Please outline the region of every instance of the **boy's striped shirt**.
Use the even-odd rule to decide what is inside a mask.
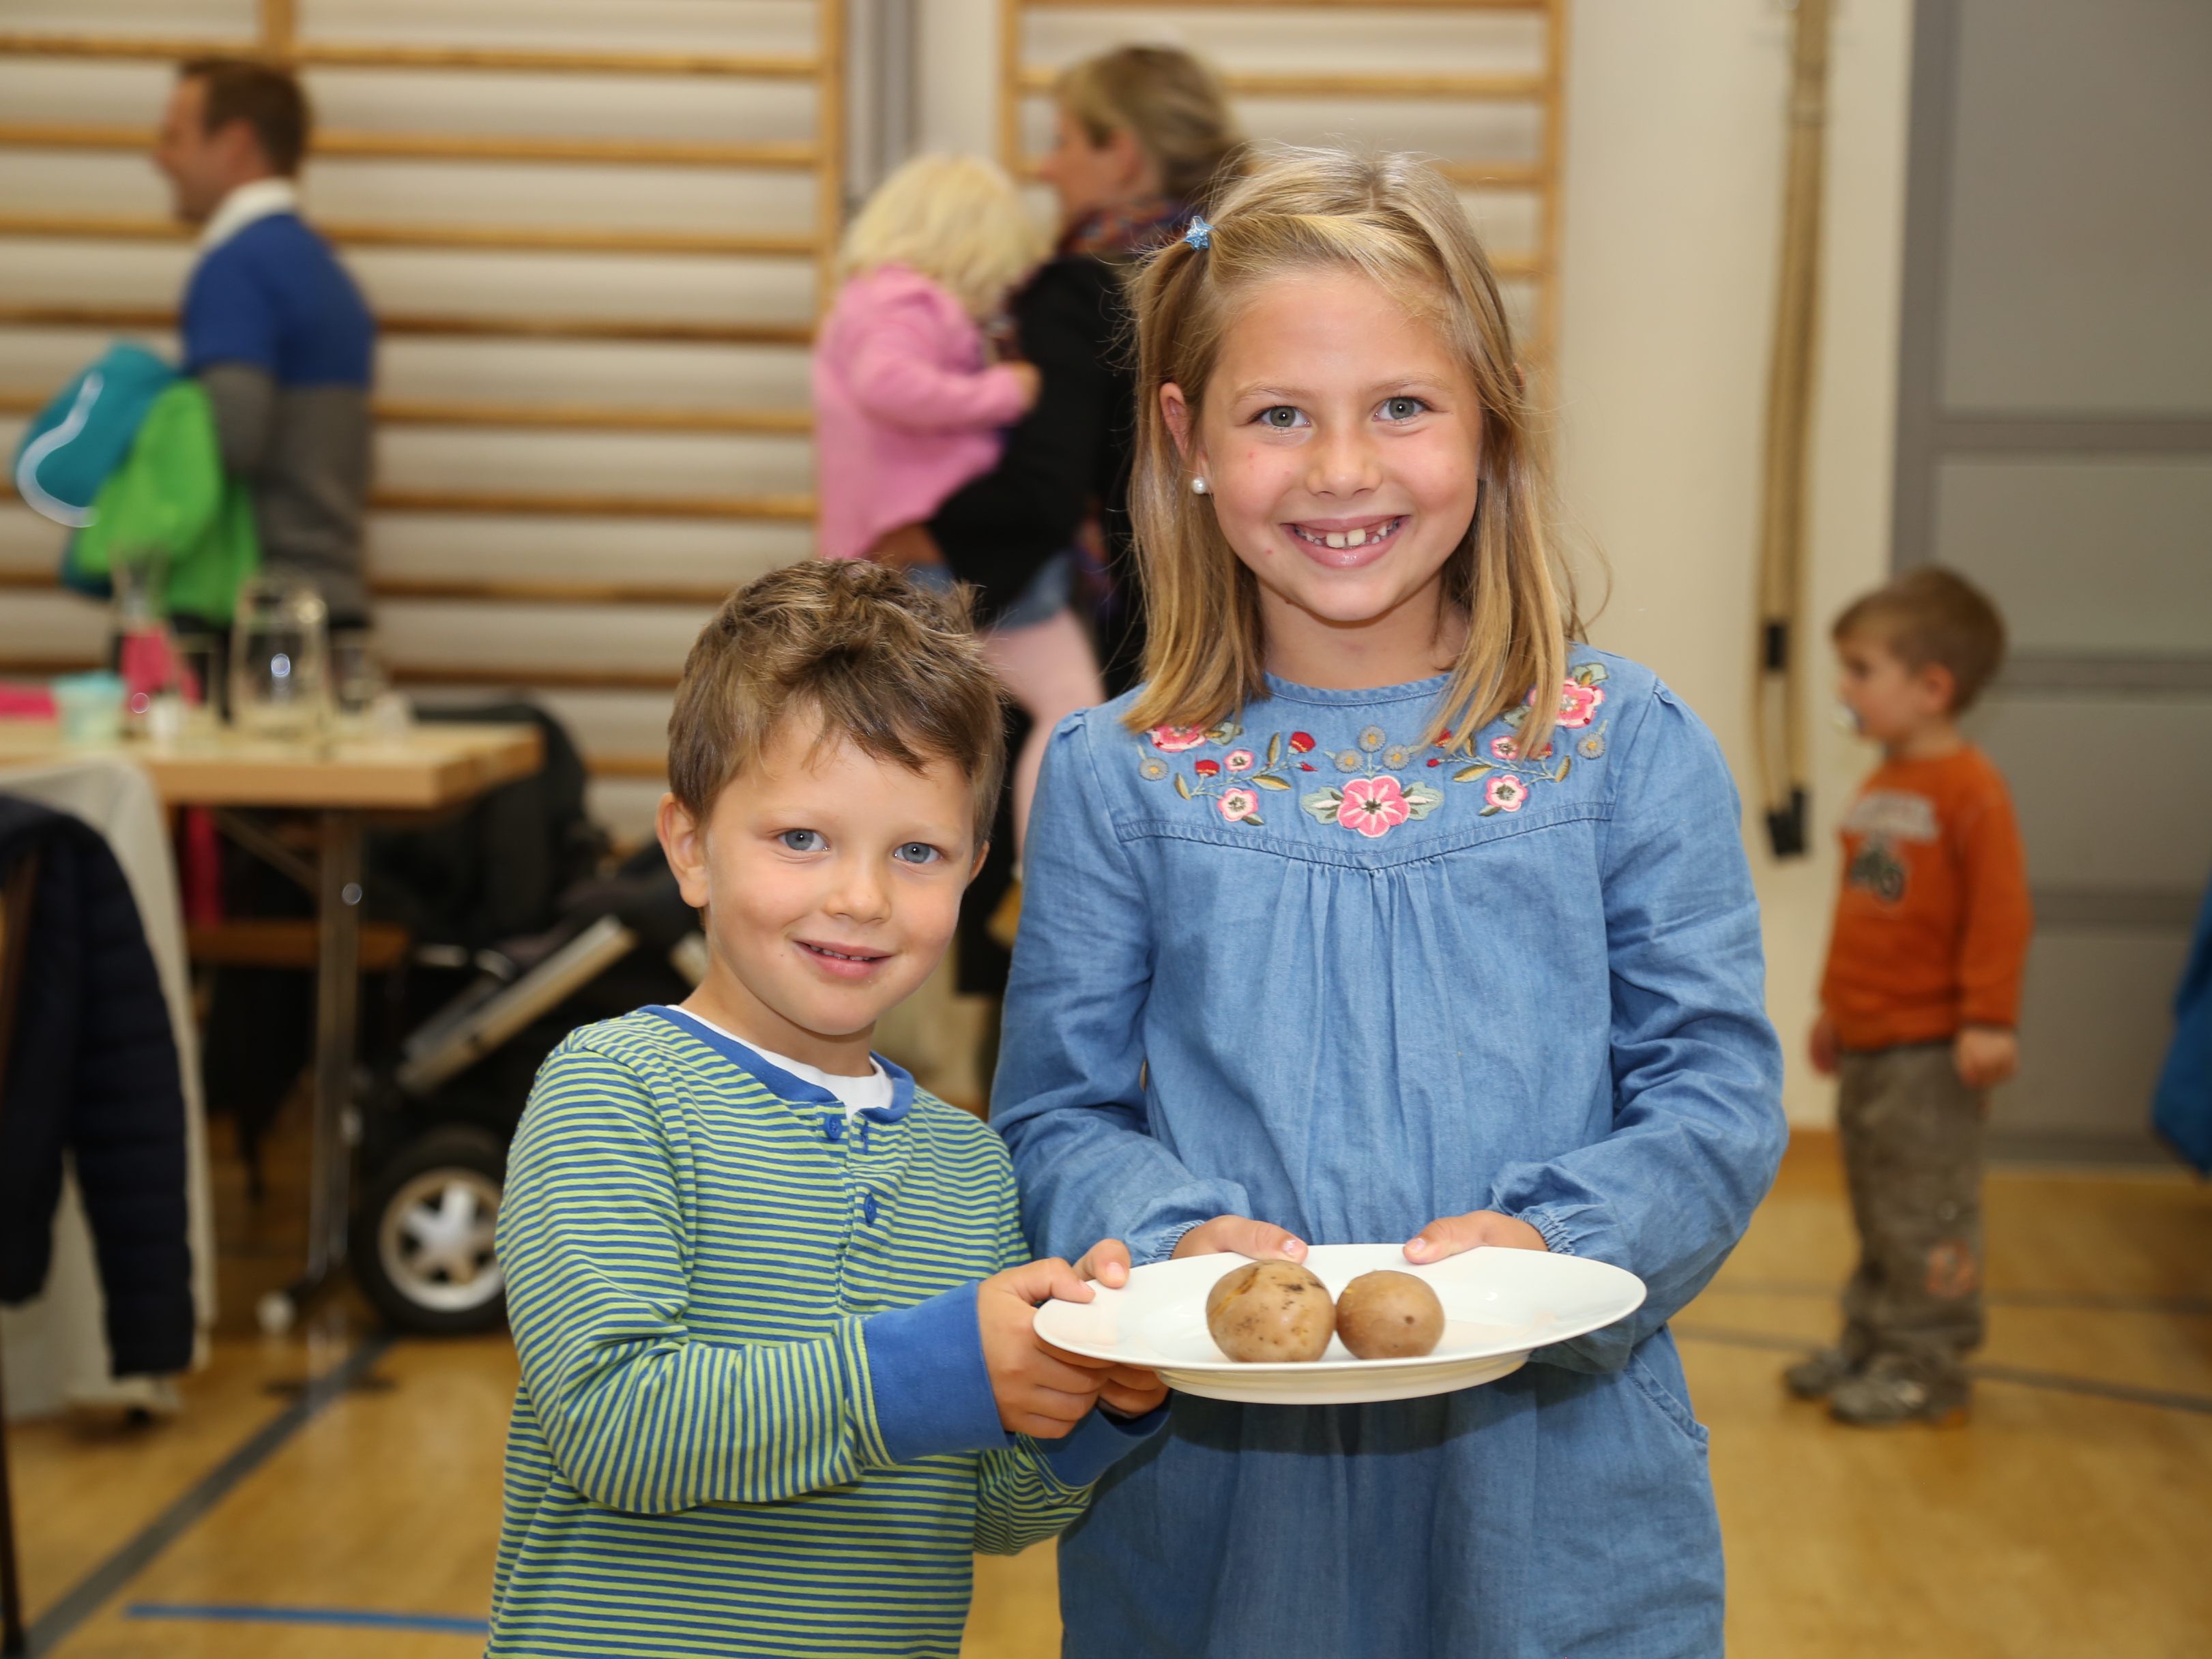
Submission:
[[[649,1010],[578,1030],[544,1064],[512,1151],[497,1237],[523,1378],[511,1420],[491,1655],[957,1655],[968,1606],[972,1551],[1012,1552],[1058,1531],[1082,1510],[1089,1482],[1133,1443],[1131,1432],[1094,1415],[1050,1450],[999,1431],[975,1334],[973,1282],[1026,1258],[1010,1163],[999,1137],[969,1115],[921,1093],[895,1067],[895,1106],[848,1121],[836,1099],[673,1011]]]

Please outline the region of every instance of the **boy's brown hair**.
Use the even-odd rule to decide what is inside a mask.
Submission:
[[[960,602],[927,592],[895,570],[871,562],[808,560],[781,568],[734,591],[699,635],[687,658],[668,727],[669,788],[679,804],[702,825],[728,783],[757,763],[784,721],[795,716],[819,720],[821,741],[843,738],[871,757],[921,771],[933,759],[950,762],[971,786],[976,848],[988,839],[1005,770],[1005,716],[1002,689],[986,664]]]
[[[179,67],[179,80],[204,82],[205,90],[202,123],[204,133],[211,136],[234,121],[244,121],[252,131],[272,171],[287,177],[296,175],[307,149],[313,119],[308,104],[299,81],[285,70],[252,58],[204,57],[187,60]]]
[[[2005,626],[1996,607],[1978,588],[1948,569],[1928,565],[1910,570],[1855,601],[1837,617],[1831,636],[1837,642],[1863,633],[1878,637],[1887,649],[1915,672],[1936,665],[1950,672],[1955,687],[1949,713],[1960,714],[1972,705],[2001,666],[2006,650]]]

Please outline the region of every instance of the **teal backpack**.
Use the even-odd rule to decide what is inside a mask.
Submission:
[[[75,532],[92,523],[94,501],[108,477],[125,462],[148,410],[160,394],[178,378],[178,370],[156,355],[136,344],[117,343],[69,383],[33,419],[17,447],[11,473],[21,500],[36,511]],[[73,573],[65,552],[61,572],[64,584],[98,598],[107,595],[107,582]]]

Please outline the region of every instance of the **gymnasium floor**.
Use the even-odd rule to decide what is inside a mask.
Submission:
[[[2095,1654],[2124,1659],[2197,1659],[2212,1627],[2212,1191],[2178,1176],[2001,1170],[1989,1185],[1992,1327],[1972,1425],[1961,1431],[1850,1431],[1783,1397],[1775,1374],[1789,1352],[1826,1335],[1850,1243],[1832,1146],[1803,1139],[1744,1244],[1711,1288],[1676,1322],[1700,1416],[1712,1426],[1712,1462],[1730,1556],[1732,1651],[1744,1656],[1995,1659]],[[501,1448],[515,1372],[506,1340],[388,1342],[346,1301],[322,1309],[306,1339],[262,1340],[247,1322],[253,1296],[288,1271],[298,1218],[283,1188],[258,1217],[246,1210],[234,1166],[223,1165],[225,1327],[211,1368],[191,1381],[185,1413],[167,1425],[52,1421],[13,1428],[17,1510],[36,1652],[82,1658],[459,1659],[479,1652],[495,1545]],[[981,1563],[969,1659],[1030,1659],[1057,1651],[1051,1555]]]

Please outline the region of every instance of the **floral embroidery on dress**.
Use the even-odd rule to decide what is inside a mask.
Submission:
[[[1377,837],[1413,817],[1415,805],[1394,776],[1386,775],[1357,781],[1343,788],[1334,805],[1334,822],[1371,837]]]
[[[1242,726],[1228,721],[1209,728],[1163,726],[1147,732],[1150,750],[1139,750],[1139,775],[1149,782],[1170,778],[1184,800],[1211,799],[1223,820],[1231,824],[1264,826],[1261,792],[1293,790],[1292,773],[1334,769],[1345,781],[1315,787],[1299,798],[1299,806],[1322,824],[1334,824],[1373,840],[1407,823],[1425,818],[1445,802],[1444,793],[1426,781],[1407,782],[1397,775],[1417,762],[1430,769],[1454,764],[1451,731],[1440,732],[1425,757],[1417,744],[1394,744],[1379,725],[1362,727],[1349,747],[1328,750],[1310,732],[1293,731],[1244,744]],[[1450,771],[1451,782],[1482,785],[1482,817],[1518,812],[1539,787],[1566,781],[1573,757],[1558,753],[1562,742],[1584,761],[1603,757],[1609,723],[1597,720],[1608,671],[1594,661],[1576,668],[1561,687],[1556,727],[1562,735],[1531,759],[1522,755],[1518,731],[1535,702],[1534,693],[1502,718],[1509,731],[1489,738],[1479,756]],[[1188,775],[1163,757],[1211,745],[1225,750],[1220,757],[1194,757]]]
[[[1571,730],[1587,727],[1594,720],[1595,709],[1604,702],[1606,693],[1595,683],[1585,684],[1577,679],[1571,679],[1564,683],[1557,723],[1559,727]]]
[[[1501,773],[1489,779],[1485,793],[1489,811],[1516,812],[1528,799],[1528,787],[1516,774]]]
[[[1517,738],[1510,735],[1502,735],[1492,739],[1489,746],[1492,756],[1500,761],[1510,763],[1521,759]],[[1547,742],[1544,748],[1535,757],[1540,762],[1553,759],[1555,751],[1553,744]]]
[[[1258,790],[1288,791],[1294,786],[1284,774],[1285,741],[1278,732],[1266,744],[1264,765],[1254,748],[1241,745],[1218,759],[1202,756],[1190,763],[1194,782],[1154,754],[1139,759],[1139,775],[1150,782],[1172,775],[1176,792],[1183,799],[1213,799],[1222,817],[1231,823],[1262,825]],[[1195,731],[1199,744],[1225,744],[1243,735],[1241,726],[1231,721],[1201,732],[1195,727],[1158,727],[1147,734],[1155,747],[1162,747],[1162,733],[1169,734],[1171,745]],[[1291,755],[1311,751],[1314,740],[1305,733],[1293,733],[1287,745]]]
[[[1204,727],[1162,726],[1152,729],[1148,736],[1155,749],[1164,753],[1180,753],[1201,745],[1207,740]]]
[[[1301,797],[1300,805],[1321,823],[1335,823],[1372,838],[1380,836],[1405,822],[1424,818],[1444,799],[1440,791],[1420,781],[1408,787],[1382,768],[1402,766],[1411,757],[1405,747],[1387,747],[1387,737],[1378,727],[1370,726],[1358,734],[1359,749],[1345,750],[1334,757],[1339,770],[1364,774],[1346,784],[1324,786]]]
[[[1556,768],[1547,767],[1556,753],[1558,744],[1548,741],[1530,766],[1522,755],[1517,733],[1535,699],[1533,690],[1522,705],[1503,717],[1513,732],[1492,738],[1487,748],[1492,760],[1476,760],[1456,769],[1450,775],[1454,782],[1483,784],[1486,804],[1479,815],[1486,817],[1519,811],[1536,784],[1564,784],[1571,769],[1572,757],[1559,756]],[[1606,696],[1601,684],[1610,677],[1601,663],[1581,665],[1562,685],[1557,727],[1563,732],[1589,727]],[[1605,752],[1601,724],[1575,746],[1583,759],[1596,759]]]
[[[1210,743],[1223,746],[1242,733],[1242,727],[1233,720],[1227,720],[1209,728],[1165,725],[1151,729],[1147,735],[1155,750],[1164,753],[1182,753]]]

